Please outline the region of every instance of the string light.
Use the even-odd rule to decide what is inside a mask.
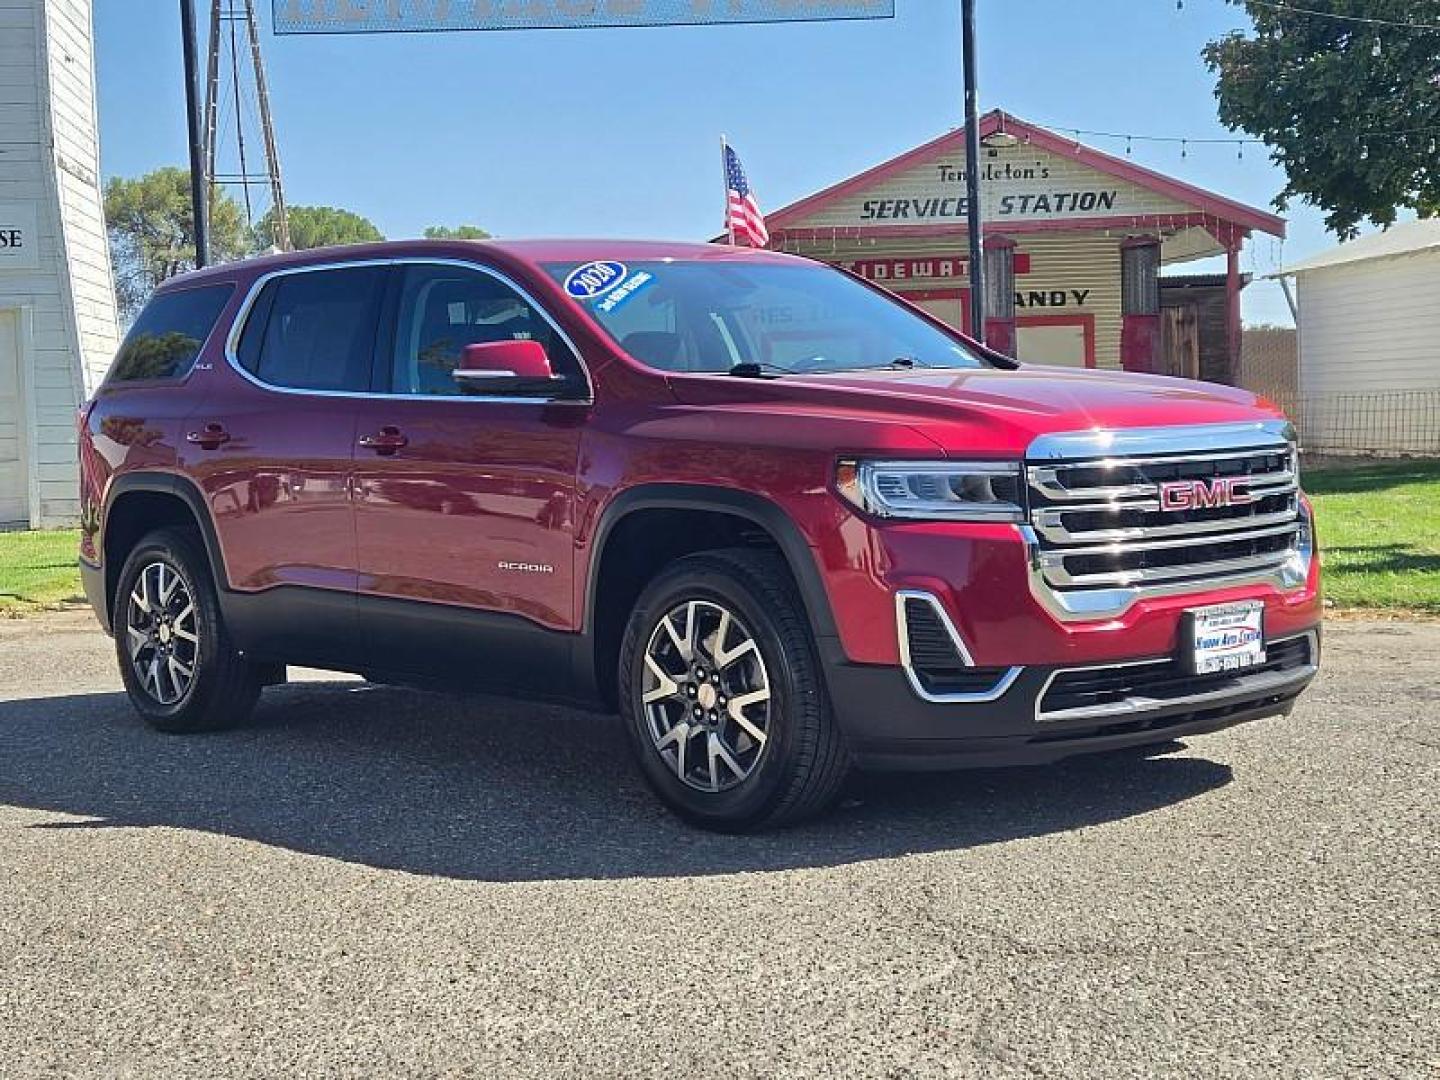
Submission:
[[[1129,132],[1076,128],[1068,126],[1039,124],[1053,131],[1065,133],[1079,150],[1082,138],[1124,140],[1127,155],[1132,155],[1135,142],[1145,142],[1161,144],[1179,144],[1185,157],[1190,145],[1236,146],[1241,158],[1245,145],[1267,146],[1266,140],[1258,138],[1208,137],[1158,135]],[[1362,130],[1354,132],[1355,141],[1361,145],[1369,141],[1384,142],[1407,136],[1428,136],[1432,151],[1440,132],[1440,125],[1419,128]]]

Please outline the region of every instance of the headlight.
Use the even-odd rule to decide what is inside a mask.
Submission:
[[[837,490],[848,501],[861,510],[877,516],[908,519],[986,522],[1019,522],[1024,520],[1021,466],[1015,462],[884,461],[842,461],[837,468]]]

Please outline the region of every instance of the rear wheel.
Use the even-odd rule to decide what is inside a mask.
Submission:
[[[117,656],[124,686],[134,707],[151,727],[168,732],[189,732],[218,729],[244,721],[253,708],[261,686],[260,673],[233,648],[221,617],[216,590],[206,557],[195,540],[182,530],[164,529],[146,535],[128,555],[118,580],[113,617]]]
[[[740,831],[788,823],[820,811],[830,804],[848,771],[849,758],[831,712],[803,605],[781,559],[768,553],[736,549],[685,557],[668,568],[647,588],[634,609],[622,645],[620,671],[622,712],[641,771],[662,800],[691,822],[714,829]]]

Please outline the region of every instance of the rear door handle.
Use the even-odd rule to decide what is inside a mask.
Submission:
[[[361,447],[372,450],[381,455],[391,455],[408,445],[408,438],[396,427],[387,425],[381,428],[378,433],[361,436],[358,441]]]
[[[215,450],[232,438],[221,423],[212,423],[206,425],[202,431],[191,431],[186,434],[186,441],[191,444],[197,445],[206,450]]]

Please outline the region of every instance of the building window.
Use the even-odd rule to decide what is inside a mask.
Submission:
[[[1160,308],[1159,289],[1160,243],[1155,237],[1135,237],[1126,240],[1122,246],[1122,285],[1123,315],[1158,315]]]
[[[985,290],[985,311],[987,319],[1009,320],[1015,318],[1015,302],[1014,241],[998,236],[986,238],[984,256]]]

